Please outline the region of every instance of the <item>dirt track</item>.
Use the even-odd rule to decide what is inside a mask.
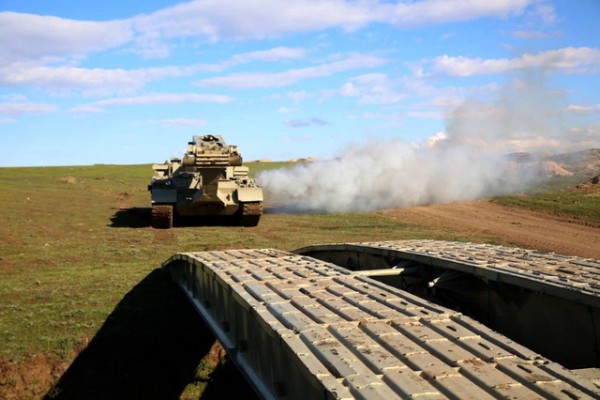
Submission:
[[[465,233],[486,236],[496,236],[509,243],[525,248],[536,249],[571,255],[600,259],[600,228],[572,222],[549,215],[533,213],[524,209],[502,206],[487,200],[469,202],[384,211],[386,215],[397,218],[409,223],[440,228]]]

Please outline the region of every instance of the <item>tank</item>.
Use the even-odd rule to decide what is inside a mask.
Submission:
[[[151,194],[152,209],[151,223],[154,228],[168,229],[172,227],[175,216],[182,219],[195,217],[212,216],[231,218],[242,226],[257,226],[263,211],[263,191],[249,175],[249,168],[242,165],[242,157],[235,145],[227,145],[220,135],[209,135],[193,136],[193,140],[189,142],[183,158],[174,158],[162,164],[156,164],[152,166],[154,174],[148,189]]]

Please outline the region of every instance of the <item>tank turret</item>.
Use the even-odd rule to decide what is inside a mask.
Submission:
[[[205,135],[203,136],[194,136],[192,141],[188,143],[187,149],[183,159],[184,166],[208,167],[215,166],[242,166],[242,158],[238,151],[237,146],[233,145],[227,145],[220,135]]]

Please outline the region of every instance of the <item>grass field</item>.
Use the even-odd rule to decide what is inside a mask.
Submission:
[[[592,189],[577,189],[572,186],[568,187],[563,187],[550,190],[546,189],[543,190],[537,189],[527,193],[516,196],[499,196],[493,200],[501,204],[528,208],[534,211],[551,213],[555,215],[572,218],[576,220],[583,221],[596,225],[600,225],[600,191]]]
[[[150,227],[149,195],[146,189],[151,173],[150,165],[115,166],[98,165],[77,167],[0,168],[0,199],[4,209],[0,234],[0,398],[14,394],[26,398],[54,397],[87,398],[91,387],[99,398],[127,398],[161,394],[163,398],[198,398],[203,391],[211,392],[207,376],[214,367],[214,360],[206,357],[214,340],[179,292],[158,269],[163,261],[176,252],[237,248],[276,248],[290,250],[314,243],[423,238],[500,243],[497,238],[467,237],[440,230],[426,229],[374,213],[324,214],[278,214],[266,212],[257,228],[212,225],[183,226],[168,230],[155,230]],[[570,213],[573,207],[600,220],[598,200],[570,190],[525,197],[506,197],[499,201],[546,210],[560,203],[559,213]],[[282,163],[249,164],[252,171],[280,167]],[[560,196],[558,203],[551,196]]]

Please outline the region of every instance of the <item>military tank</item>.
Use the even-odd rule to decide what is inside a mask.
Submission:
[[[172,158],[164,163],[152,165],[154,174],[148,189],[151,194],[152,208],[151,223],[154,228],[167,229],[173,226],[174,217],[185,218],[212,216],[233,218],[242,226],[257,226],[263,211],[263,191],[249,175],[249,168],[242,165],[242,157],[235,145],[227,145],[220,135],[209,135],[193,136],[193,140],[189,142],[183,158]]]

